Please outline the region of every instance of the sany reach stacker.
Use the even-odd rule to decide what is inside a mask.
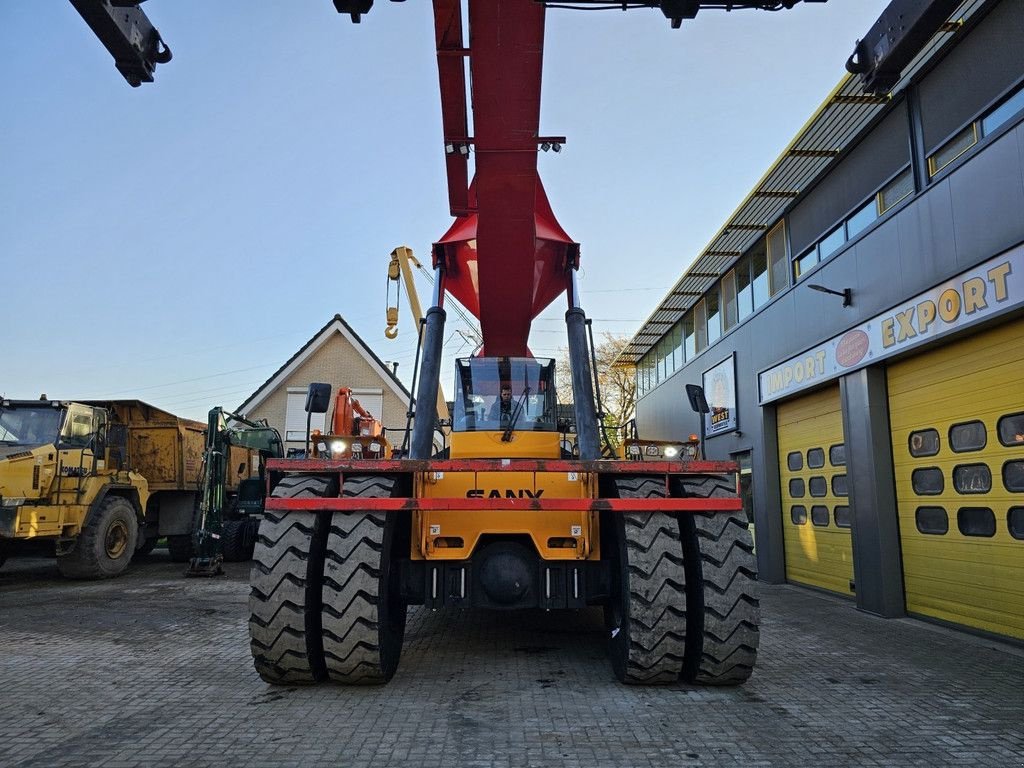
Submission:
[[[734,2],[651,0],[608,3],[603,0],[432,0],[450,209],[456,220],[432,248],[435,293],[422,325],[411,443],[400,459],[331,453],[332,436],[319,436],[309,458],[267,460],[269,496],[255,549],[249,623],[255,669],[268,683],[385,683],[398,669],[408,605],[561,610],[603,606],[613,670],[622,682],[636,684],[691,682],[716,685],[741,684],[752,672],[758,648],[759,614],[752,540],[738,494],[735,464],[701,460],[681,442],[627,440],[618,459],[602,448],[602,421],[586,318],[575,283],[581,250],[554,217],[537,170],[537,150],[561,150],[565,137],[540,135],[540,91],[546,6],[659,8],[675,28],[705,9],[788,10],[800,0]],[[846,62],[870,93],[886,93],[960,0],[893,0]],[[152,81],[155,67],[170,60],[170,50],[136,3],[71,0],[133,86]],[[447,294],[479,318],[484,345],[475,356],[457,361],[450,441],[439,453],[434,441]],[[564,293],[575,412],[574,430],[558,419],[553,360],[535,358],[526,346],[532,319]],[[372,8],[372,0],[333,0],[337,10],[357,21]],[[306,404],[310,413],[329,409],[330,385],[313,384]],[[700,391],[688,393],[696,411],[707,407]]]
[[[747,679],[756,661],[759,619],[754,551],[738,492],[735,464],[682,459],[684,442],[631,441],[625,451],[633,460],[604,459],[587,324],[574,279],[581,251],[556,220],[537,172],[537,151],[560,148],[566,139],[538,133],[545,6],[532,0],[469,0],[468,46],[460,0],[433,0],[450,208],[456,220],[432,248],[435,292],[423,324],[414,422],[408,458],[390,461],[270,460],[271,492],[256,548],[250,604],[251,648],[258,673],[270,683],[384,683],[392,677],[399,663],[408,605],[565,610],[604,606],[614,671],[622,682],[737,684]],[[447,293],[479,318],[484,348],[472,358],[458,360],[448,450],[437,456],[434,440]],[[564,293],[575,408],[575,436],[558,422],[553,360],[533,357],[526,346],[532,319]],[[370,9],[370,2],[335,2],[356,18]],[[468,132],[467,68],[471,92],[473,135]],[[475,160],[475,177],[469,182],[470,153]],[[747,6],[781,6],[777,3],[736,3]]]

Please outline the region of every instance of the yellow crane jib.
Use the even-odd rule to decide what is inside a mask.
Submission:
[[[398,304],[400,299],[401,285],[400,281],[401,271],[397,249],[391,253],[391,261],[388,266],[386,302],[387,300],[386,315],[387,326],[384,332],[387,339],[395,339],[398,334],[398,325],[399,311]],[[395,297],[393,305],[391,301],[392,283],[395,287]]]

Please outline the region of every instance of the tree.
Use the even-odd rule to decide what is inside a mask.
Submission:
[[[633,364],[612,365],[630,341],[626,338],[605,332],[596,343],[597,378],[600,390],[601,404],[605,414],[604,420],[610,440],[617,445],[622,436],[615,428],[623,425],[634,416],[636,401],[636,370]],[[567,350],[563,350],[557,362],[556,373],[559,403],[573,403],[571,368]]]

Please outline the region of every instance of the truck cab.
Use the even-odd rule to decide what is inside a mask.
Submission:
[[[26,541],[53,541],[61,571],[71,577],[90,578],[115,575],[125,568],[134,553],[138,539],[138,520],[150,494],[143,476],[121,469],[122,447],[111,449],[109,411],[101,406],[52,400],[7,400],[0,401],[0,547],[7,551]],[[90,526],[100,528],[84,543],[82,533]]]

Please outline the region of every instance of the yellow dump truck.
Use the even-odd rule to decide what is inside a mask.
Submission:
[[[121,574],[135,554],[151,551],[159,538],[166,538],[173,560],[183,562],[190,558],[206,424],[179,417],[138,400],[79,401],[31,400],[4,400],[0,402],[0,553],[12,551],[25,542],[53,541],[60,571],[69,578],[105,578]],[[234,489],[255,470],[246,448],[233,449],[228,472],[228,487]]]

